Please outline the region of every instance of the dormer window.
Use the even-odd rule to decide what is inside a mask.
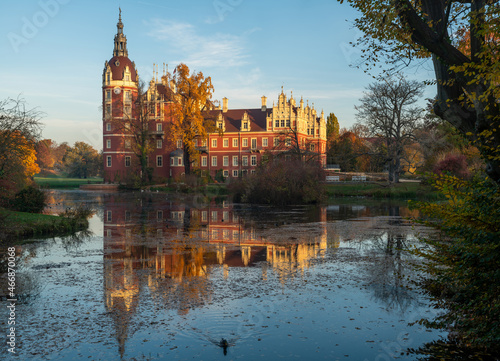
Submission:
[[[250,119],[249,120],[248,116],[247,112],[245,112],[241,121],[241,126],[240,130],[245,131],[249,131],[250,129],[250,123],[249,125]]]
[[[223,122],[222,121],[218,121],[217,123],[217,127],[222,130],[223,128]]]

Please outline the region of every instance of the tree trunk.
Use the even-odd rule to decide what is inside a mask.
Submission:
[[[185,171],[185,175],[187,175],[191,174],[191,162],[190,155],[188,149],[184,148],[183,153],[183,158]]]

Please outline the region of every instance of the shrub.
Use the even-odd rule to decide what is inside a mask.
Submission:
[[[422,279],[421,284],[437,307],[441,308],[445,311],[433,320],[421,320],[420,322],[430,327],[449,330],[458,344],[482,348],[492,348],[497,350],[500,342],[500,329],[497,324],[500,316],[500,188],[492,182],[484,179],[469,182],[450,176],[443,175],[434,177],[434,183],[438,190],[446,196],[447,201],[436,203],[416,203],[422,213],[431,218],[424,223],[441,230],[444,237],[436,239],[422,239],[430,247],[413,250],[426,260],[423,267],[428,276]]]
[[[242,202],[279,205],[318,203],[324,198],[325,192],[324,187],[321,182],[324,177],[322,169],[318,164],[306,163],[296,160],[275,159],[259,166],[255,174],[246,176],[239,181],[233,182],[229,185],[229,190],[233,195],[236,202],[240,201]]]
[[[449,174],[455,176],[459,178],[466,179],[470,178],[470,173],[468,169],[467,161],[465,155],[461,154],[448,154],[445,159],[437,163],[433,170],[434,173],[439,175],[444,173]]]
[[[15,195],[12,208],[17,211],[33,213],[41,213],[46,205],[46,195],[43,191],[38,188],[30,186],[20,191]]]

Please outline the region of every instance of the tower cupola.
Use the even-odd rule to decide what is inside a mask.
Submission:
[[[121,9],[120,7],[119,14],[119,20],[117,24],[117,34],[115,35],[114,42],[114,47],[113,56],[121,56],[128,57],[127,45],[127,41],[126,37],[123,32],[123,28],[124,26],[122,22],[121,15]]]

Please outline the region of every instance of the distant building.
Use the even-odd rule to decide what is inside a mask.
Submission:
[[[103,74],[103,138],[104,178],[106,182],[121,182],[140,171],[135,149],[134,126],[141,122],[148,129],[153,148],[148,154],[147,162],[155,179],[162,180],[172,177],[178,177],[184,174],[182,142],[172,139],[168,131],[170,122],[169,107],[176,100],[176,87],[168,82],[164,68],[162,77],[158,77],[158,70],[150,82],[144,104],[137,105],[139,77],[134,63],[128,57],[127,44],[120,13],[114,44],[113,57],[105,63]],[[261,107],[249,109],[229,109],[227,97],[222,100],[222,107],[212,108],[211,115],[222,132],[210,133],[208,139],[198,139],[197,148],[200,152],[200,157],[194,167],[213,177],[217,174],[227,177],[239,177],[254,171],[266,152],[284,154],[291,154],[294,147],[299,147],[305,154],[314,155],[322,165],[326,165],[326,123],[323,110],[319,116],[314,106],[304,105],[303,98],[297,103],[293,96],[287,97],[282,88],[276,104],[268,108],[266,96],[261,97]]]

